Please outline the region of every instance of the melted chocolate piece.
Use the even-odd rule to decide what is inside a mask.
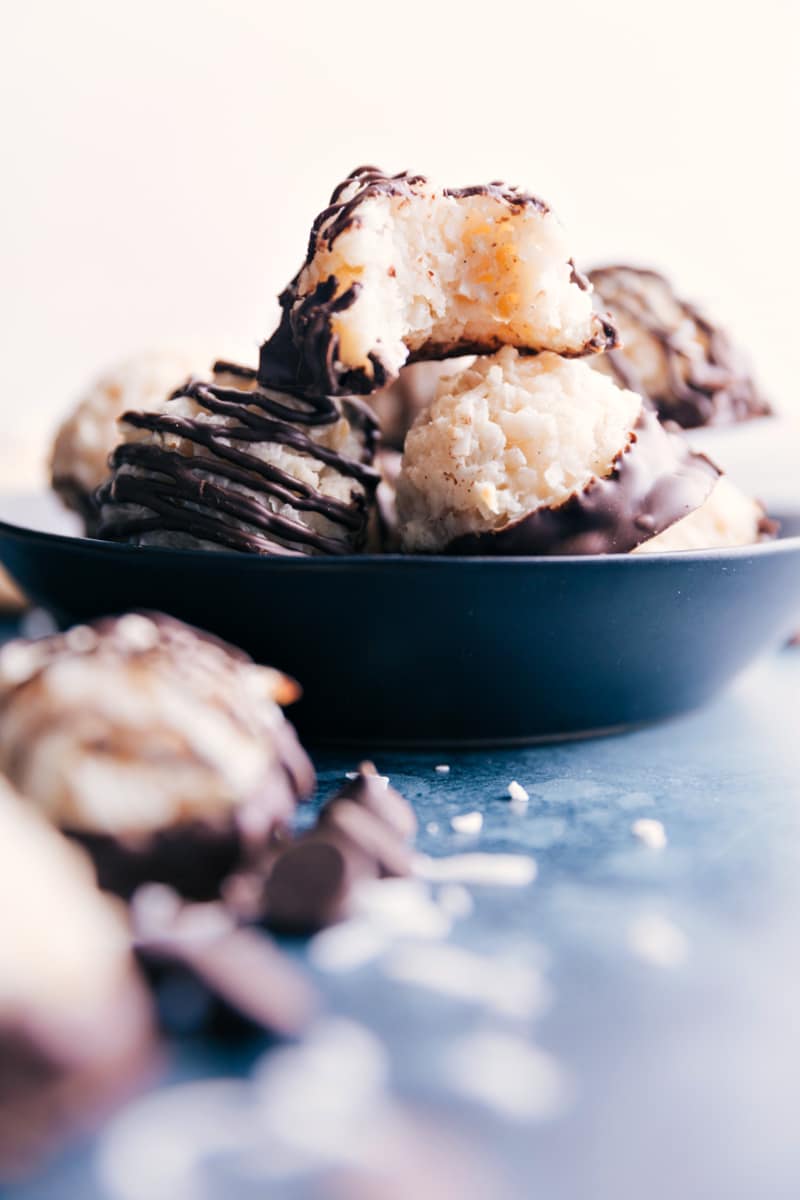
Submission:
[[[324,805],[320,813],[321,820],[333,813],[341,800],[364,808],[389,826],[404,839],[412,838],[417,832],[416,814],[406,799],[377,774],[373,763],[365,762],[360,767],[355,777],[344,785],[333,799]]]
[[[321,839],[310,836],[289,848],[277,861],[267,881],[264,898],[266,909],[265,922],[270,929],[289,933],[311,933],[346,918],[351,893],[358,880],[370,876],[368,860],[351,846],[333,838]]]
[[[127,899],[143,884],[158,883],[169,885],[187,899],[199,901],[216,899],[226,879],[258,858],[270,841],[274,831],[288,820],[299,795],[285,765],[281,762],[271,771],[258,796],[237,806],[218,820],[197,819],[135,835],[96,833],[66,827],[63,832],[81,845],[93,859],[99,887]]]
[[[711,323],[693,306],[677,297],[666,278],[655,271],[621,265],[595,269],[588,274],[599,298],[620,320],[623,327],[628,324],[642,337],[650,341],[663,363],[663,383],[648,388],[625,348],[610,350],[607,360],[618,382],[650,400],[664,420],[671,419],[684,428],[735,422],[771,413],[770,405],[759,392],[746,366],[727,335]],[[658,293],[680,312],[679,320],[667,324],[658,307]]]
[[[232,375],[251,386],[243,389],[193,380],[171,398],[188,397],[206,411],[225,419],[225,425],[159,412],[124,413],[123,421],[136,428],[181,438],[204,450],[188,456],[148,442],[121,443],[111,456],[112,479],[97,492],[101,512],[98,537],[127,541],[152,531],[185,533],[195,538],[244,552],[263,554],[346,554],[363,545],[369,511],[380,476],[370,467],[378,440],[377,422],[366,406],[357,401],[339,401],[284,378],[279,395],[255,385],[256,373],[248,368],[222,362],[215,364],[214,375]],[[332,498],[240,447],[249,443],[282,444],[329,466],[361,486],[348,504]],[[364,437],[364,462],[358,462],[316,442],[306,430],[337,423],[344,411]],[[338,529],[337,535],[319,533],[296,518],[277,513],[270,502],[291,506],[297,513],[319,513]],[[243,486],[256,495],[244,495],[238,488]]]
[[[304,381],[334,395],[370,394],[393,382],[378,354],[370,354],[371,374],[363,368],[346,369],[339,360],[339,341],[332,328],[332,317],[354,305],[362,287],[356,281],[337,296],[338,280],[334,274],[325,279],[309,294],[299,298],[300,277],[323,243],[329,250],[337,239],[360,221],[360,206],[377,196],[414,197],[414,187],[427,182],[425,175],[402,172],[389,177],[374,166],[360,166],[335,188],[328,206],[314,220],[304,264],[279,298],[282,314],[278,329],[260,350],[259,380],[267,387],[283,380]],[[443,195],[462,199],[481,195],[507,205],[513,211],[531,208],[544,215],[551,210],[543,199],[497,180],[488,184],[444,189]],[[476,354],[486,355],[500,350],[505,343],[500,337],[479,343],[458,340],[448,343],[430,343],[410,353],[406,363]],[[578,354],[601,351],[619,344],[616,329],[608,316],[599,316],[600,328]],[[584,290],[590,285],[570,260],[571,280]],[[359,188],[349,200],[341,201],[342,193],[357,180]]]
[[[315,826],[289,845],[278,849],[264,888],[264,919],[269,928],[298,933],[312,932],[345,918],[349,913],[354,889],[361,880],[407,875],[411,868],[411,851],[407,842],[416,830],[416,817],[409,803],[377,775],[373,764],[363,763],[355,779],[344,786],[321,810]]]
[[[131,913],[136,954],[155,993],[160,1023],[166,1032],[175,1035],[242,1035],[263,1028],[284,1036],[297,1036],[306,1026],[316,1006],[316,995],[303,974],[261,931],[240,927],[222,904],[184,904],[172,889],[156,886],[142,887],[132,898]]]
[[[721,472],[706,456],[692,452],[677,435],[665,432],[654,413],[644,408],[628,443],[618,456],[608,477],[592,479],[582,492],[574,494],[558,507],[539,509],[497,531],[460,536],[447,546],[445,553],[469,555],[576,555],[627,553],[698,508],[708,498]]]

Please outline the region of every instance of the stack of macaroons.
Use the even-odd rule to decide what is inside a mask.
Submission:
[[[729,340],[653,272],[622,266],[597,269],[587,278],[576,269],[567,236],[547,202],[499,182],[464,188],[444,187],[420,175],[360,167],[342,182],[313,223],[305,261],[281,297],[281,323],[261,349],[258,369],[218,361],[209,378],[193,377],[156,399],[157,389],[178,371],[174,358],[144,360],[100,381],[60,433],[53,459],[53,485],[84,514],[90,534],[141,545],[238,551],[258,555],[334,555],[373,552],[546,555],[672,551],[747,544],[770,534],[762,509],[658,423],[661,418],[689,427],[742,419],[770,411]]]
[[[668,415],[668,406],[645,371],[634,389],[621,385],[619,336],[615,319],[594,308],[591,282],[577,272],[563,231],[546,202],[498,183],[463,189],[443,188],[418,175],[387,176],[375,168],[360,168],[333,192],[330,205],[315,220],[304,265],[282,296],[282,325],[261,349],[261,380],[290,375],[333,393],[358,392],[372,399],[395,446],[404,438],[402,462],[386,457],[380,518],[385,547],[416,553],[548,555],[671,551],[752,543],[771,531],[760,506],[738,491],[711,462],[662,427],[650,401]],[[715,409],[753,407],[756,393],[745,377],[735,374],[727,344],[693,313],[696,348],[688,354],[685,388],[716,390]],[[661,320],[676,327],[657,342],[672,349],[684,332],[674,312],[687,316],[687,308],[658,294],[653,302]],[[610,273],[600,272],[601,300],[617,301],[621,288],[610,289]],[[610,380],[577,359],[599,364],[608,356]],[[386,529],[393,509],[393,481],[397,480],[395,527]],[[631,327],[630,313],[621,309],[620,323]],[[702,350],[707,360],[703,372],[696,362]]]

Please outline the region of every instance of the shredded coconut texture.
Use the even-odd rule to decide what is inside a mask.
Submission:
[[[93,381],[58,430],[52,451],[51,472],[56,489],[68,483],[89,494],[102,484],[109,476],[108,457],[119,440],[117,420],[125,410],[150,410],[164,400],[194,372],[208,369],[210,363],[177,350],[164,349],[146,352],[112,367]]]
[[[495,531],[543,506],[557,506],[596,477],[610,474],[616,457],[626,447],[641,410],[641,397],[618,386],[580,361],[567,360],[548,352],[529,358],[508,347],[492,357],[483,358],[456,377],[443,380],[433,405],[418,418],[407,437],[397,494],[401,535],[405,550],[436,551],[463,534]]]
[[[593,309],[591,287],[574,272],[567,236],[553,212],[542,202],[497,185],[455,193],[421,177],[371,189],[368,176],[359,174],[337,194],[338,205],[347,205],[364,192],[343,230],[337,205],[316,229],[314,254],[297,278],[295,307],[301,308],[305,299],[335,281],[330,326],[340,373],[357,372],[379,384],[395,377],[408,358],[439,357],[443,353],[496,350],[505,345],[577,356],[601,349],[614,340],[609,326]],[[355,298],[340,308],[334,302],[355,289]]]

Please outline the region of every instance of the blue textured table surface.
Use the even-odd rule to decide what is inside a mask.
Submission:
[[[531,854],[539,866],[535,882],[519,887],[466,885],[475,906],[468,912],[463,890],[449,888],[446,906],[457,912],[449,938],[404,934],[411,946],[454,944],[472,951],[487,983],[482,997],[401,980],[403,955],[377,953],[349,971],[310,966],[329,1013],[358,1023],[358,1029],[327,1021],[330,1055],[313,1059],[308,1096],[274,1081],[263,1044],[233,1051],[209,1046],[176,1050],[171,1081],[224,1075],[232,1082],[213,1089],[183,1088],[138,1101],[100,1139],[61,1158],[44,1177],[8,1192],[16,1200],[79,1197],[83,1200],[243,1200],[252,1197],[546,1197],[555,1200],[650,1200],[661,1197],[780,1200],[800,1195],[800,980],[797,958],[800,885],[800,651],[786,651],[754,668],[731,692],[699,714],[624,737],[507,752],[380,756],[378,765],[413,802],[420,818],[419,849],[433,856],[476,850]],[[236,1107],[249,1104],[239,1079],[251,1076],[257,1061],[291,1126],[284,1136],[275,1120],[243,1150]],[[384,1190],[359,1190],[358,1159],[368,1142],[410,1171],[418,1156],[421,1174]],[[669,842],[653,850],[632,834],[632,823],[642,816],[662,821]],[[353,760],[327,754],[319,757],[322,796],[336,785]],[[479,834],[456,833],[449,819],[472,809],[484,814]],[[506,787],[515,778],[531,794],[528,805],[510,805]],[[352,1066],[347,1066],[347,1036],[355,1037]],[[305,1110],[311,1134],[298,1145]],[[526,1058],[525,1046],[545,1052]]]

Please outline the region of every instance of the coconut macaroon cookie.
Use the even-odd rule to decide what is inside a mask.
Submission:
[[[668,280],[656,271],[621,265],[598,268],[588,273],[603,306],[610,309],[621,336],[622,346],[591,364],[610,373],[622,386],[631,388],[652,401],[662,419],[669,419],[686,428],[735,422],[770,413],[771,408],[755,384],[743,355],[725,334],[692,305],[677,296]]]
[[[361,167],[334,190],[329,206],[314,221],[305,264],[280,299],[285,314],[280,332],[262,349],[262,379],[272,378],[273,360],[285,352],[287,330],[299,353],[299,366],[322,390],[333,393],[369,393],[392,381],[407,361],[492,352],[507,344],[532,352],[550,349],[564,355],[585,355],[616,344],[612,321],[598,315],[593,307],[590,284],[575,270],[567,237],[548,204],[536,197],[500,183],[458,189],[442,187],[420,175],[402,173],[389,177],[375,167]]]
[[[96,519],[94,492],[110,475],[108,457],[119,440],[117,420],[126,409],[148,410],[158,405],[196,371],[207,368],[209,359],[203,365],[196,357],[176,349],[164,349],[142,353],[111,367],[94,380],[58,429],[52,450],[50,466],[52,485],[65,504],[83,517],[89,533],[93,532]]]
[[[741,497],[741,507],[750,517],[725,523],[700,516],[707,501],[724,507],[732,485],[714,499],[721,473],[706,457],[692,453],[680,436],[668,433],[638,395],[583,364],[545,353],[530,359],[508,348],[491,358],[480,359],[455,379],[444,381],[434,404],[416,422],[407,437],[396,497],[400,534],[405,551],[494,554],[587,554],[631,551],[642,545],[656,551],[662,536],[682,521],[684,538],[708,537],[708,546],[758,540],[763,511],[753,502]]]
[[[0,651],[0,769],[48,820],[87,846],[95,861],[101,885],[126,896],[141,882],[161,880],[194,899],[215,896],[221,879],[266,845],[274,829],[290,819],[296,801],[309,795],[315,783],[313,768],[279,706],[297,697],[297,687],[281,673],[254,664],[246,655],[175,620],[160,615],[133,613],[39,640],[9,642]]]
[[[149,1061],[153,1043],[150,1002],[133,964],[127,923],[116,903],[98,892],[90,862],[80,849],[66,841],[0,780],[0,1178],[23,1169],[62,1138],[101,1114],[110,1102],[130,1088]]]
[[[356,400],[340,400],[286,384],[281,391],[259,386],[254,370],[228,363],[216,363],[211,382],[192,380],[154,411],[125,413],[121,422],[121,440],[112,456],[112,478],[97,494],[100,509],[99,536],[141,544],[235,550],[257,554],[343,554],[362,548],[379,475],[371,468],[377,437],[377,421],[364,404]]]

